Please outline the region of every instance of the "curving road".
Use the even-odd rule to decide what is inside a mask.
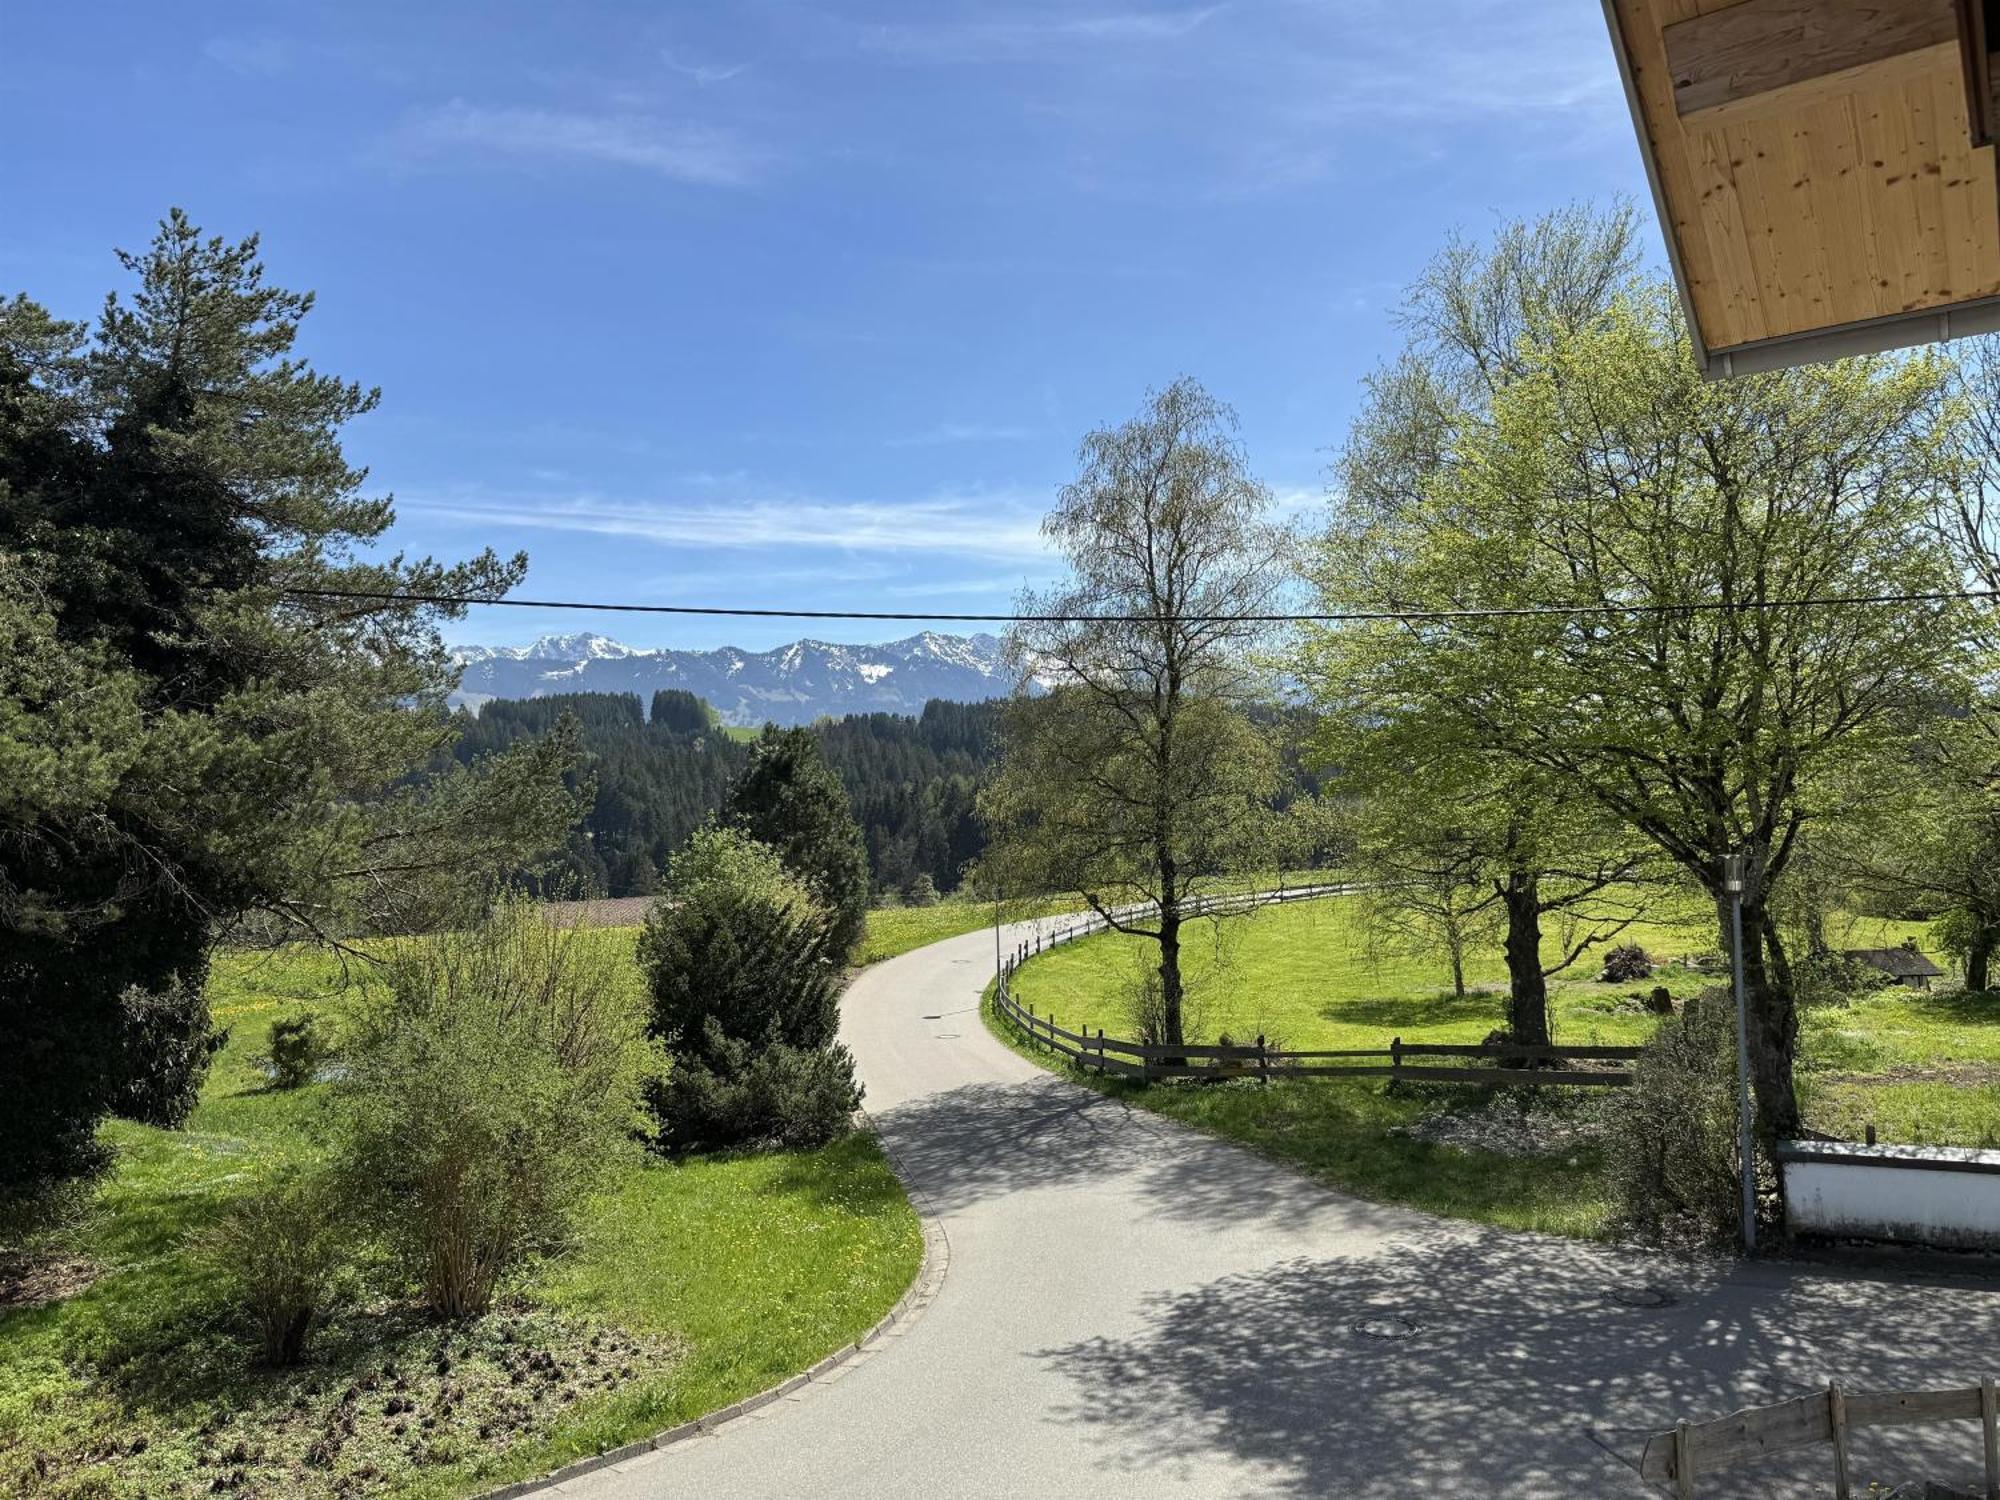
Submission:
[[[846,994],[843,1029],[867,1083],[867,1104],[912,1192],[949,1238],[948,1271],[926,1311],[825,1380],[707,1435],[566,1483],[553,1492],[613,1500],[653,1497],[1230,1497],[1593,1497],[1651,1493],[1630,1469],[1646,1433],[1673,1422],[1799,1394],[1834,1376],[1864,1388],[1962,1385],[2000,1368],[1994,1293],[1960,1284],[1767,1266],[1729,1269],[1653,1261],[1573,1242],[1486,1230],[1345,1198],[1245,1152],[1078,1087],[1020,1059],[986,1034],[975,1007],[995,964],[991,931],[939,943],[867,970]],[[1977,1428],[1865,1433],[1856,1447],[1856,1479],[1973,1478],[1979,1471]],[[1700,1484],[1702,1499],[1830,1494],[1830,1462],[1819,1449]],[[1643,1287],[1666,1291],[1669,1305],[1632,1307],[1617,1299]]]

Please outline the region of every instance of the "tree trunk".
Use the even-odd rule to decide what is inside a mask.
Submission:
[[[1544,1047],[1550,1043],[1546,980],[1540,962],[1540,909],[1538,875],[1529,869],[1512,871],[1501,892],[1507,920],[1505,952],[1509,976],[1508,1031],[1513,1042]]]
[[[1802,1123],[1792,1076],[1798,1026],[1792,993],[1773,971],[1769,956],[1773,951],[1770,917],[1762,894],[1746,895],[1742,903],[1742,953],[1750,1079],[1756,1109],[1758,1133],[1766,1144],[1796,1136]],[[1716,897],[1724,951],[1731,951],[1731,897],[1725,891]]]
[[[1178,902],[1162,901],[1159,918],[1160,974],[1162,1001],[1162,1043],[1169,1046],[1180,1046],[1185,1044],[1183,1012],[1184,991],[1180,963],[1180,930],[1182,921]]]
[[[1776,920],[1770,916],[1767,909],[1765,921],[1765,940],[1769,958],[1771,983],[1789,996],[1796,996],[1792,969]]]
[[[1467,994],[1464,972],[1463,955],[1463,944],[1455,939],[1449,946],[1449,955],[1454,995],[1456,999],[1464,1000]]]
[[[1965,958],[1965,986],[1968,991],[1983,992],[1989,989],[1990,962],[1995,942],[1995,929],[1977,912],[1971,914],[1973,927]]]

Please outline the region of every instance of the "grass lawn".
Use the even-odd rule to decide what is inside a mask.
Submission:
[[[852,962],[863,966],[892,958],[934,942],[992,926],[995,912],[991,903],[951,897],[927,906],[877,907],[868,913],[866,930]],[[1002,910],[1003,920],[1010,922],[1055,915],[1074,909],[1074,900],[1059,897],[1032,902],[1008,902]]]
[[[233,1028],[187,1129],[173,1133],[117,1122],[106,1127],[121,1159],[57,1268],[80,1290],[39,1305],[0,1307],[0,1494],[192,1496],[234,1486],[247,1493],[457,1495],[524,1476],[692,1417],[773,1384],[871,1328],[909,1285],[921,1257],[920,1227],[872,1137],[857,1135],[820,1150],[669,1164],[635,1153],[594,1208],[576,1254],[525,1275],[491,1316],[463,1330],[427,1323],[398,1303],[355,1301],[318,1337],[306,1367],[286,1373],[255,1368],[218,1281],[193,1247],[260,1166],[312,1150],[309,1123],[327,1086],[271,1093],[253,1059],[273,1018],[307,1008],[336,1016],[353,997],[334,961],[318,953],[225,957],[212,985],[217,1022]]]
[[[1509,1226],[1575,1234],[1600,1233],[1607,1207],[1587,1131],[1553,1155],[1525,1158],[1431,1143],[1395,1133],[1446,1107],[1461,1112],[1519,1110],[1524,1102],[1507,1092],[1406,1088],[1393,1097],[1379,1082],[1359,1081],[1137,1087],[1108,1081],[1098,1085],[1147,1107],[1263,1150],[1342,1188],[1366,1196]],[[1370,952],[1358,902],[1335,898],[1264,910],[1253,916],[1200,927],[1186,951],[1193,1026],[1202,1037],[1267,1038],[1292,1048],[1384,1048],[1395,1035],[1409,1042],[1478,1042],[1504,1021],[1505,969],[1497,949],[1468,962],[1469,995],[1455,998],[1439,963]],[[1803,1014],[1799,1084],[1809,1123],[1829,1133],[1858,1137],[1870,1122],[1886,1140],[1990,1146],[2000,1139],[2000,1014],[1959,996],[1887,989],[1848,1004],[1811,1007]],[[1033,957],[1016,975],[1016,996],[1064,1025],[1129,1034],[1128,1002],[1151,943],[1102,934]],[[1600,985],[1588,957],[1573,975],[1552,980],[1552,1011],[1558,1042],[1639,1043],[1657,1023],[1626,997],[1664,983],[1679,1000],[1722,981],[1673,964],[1641,984]],[[1690,901],[1629,933],[1657,959],[1705,953],[1716,946],[1704,909]],[[1862,922],[1830,935],[1838,946],[1885,946],[1924,935],[1922,925]],[[1580,1090],[1551,1091],[1534,1105],[1588,1120],[1594,1099]]]
[[[872,964],[944,939],[993,925],[993,905],[954,895],[929,906],[885,906],[870,910],[865,934],[853,961],[858,965]],[[1061,915],[1081,910],[1084,904],[1071,894],[1007,902],[1001,911],[1002,920],[1009,923]],[[1283,877],[1270,873],[1216,884],[1217,892],[1236,890],[1270,890],[1284,879],[1294,886],[1339,878],[1330,872],[1294,871]]]

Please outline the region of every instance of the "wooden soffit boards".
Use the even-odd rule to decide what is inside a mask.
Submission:
[[[1986,0],[1603,0],[1659,212],[1699,355],[1711,374],[1739,373],[2000,328],[2000,208],[1993,147],[1984,143],[1988,110],[1969,108],[1975,73],[1984,80],[1984,41],[1971,40]]]

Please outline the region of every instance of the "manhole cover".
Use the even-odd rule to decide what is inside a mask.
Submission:
[[[1610,1288],[1606,1295],[1610,1301],[1623,1306],[1643,1309],[1668,1307],[1676,1300],[1670,1293],[1656,1286],[1643,1285],[1639,1286],[1621,1286]]]
[[[935,1039],[960,1039],[961,1033],[949,1032],[947,1033],[934,1033]]]
[[[1417,1325],[1410,1319],[1397,1315],[1375,1315],[1360,1320],[1351,1325],[1351,1331],[1359,1336],[1379,1340],[1397,1340],[1412,1336],[1417,1330]]]

